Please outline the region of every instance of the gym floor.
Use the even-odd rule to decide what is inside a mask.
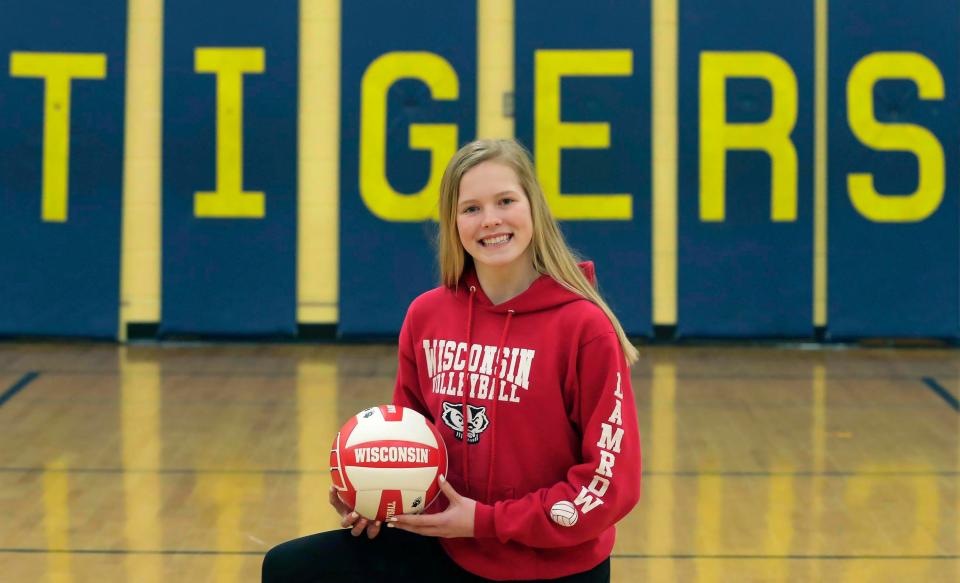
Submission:
[[[270,546],[294,536],[338,527],[327,501],[329,445],[341,423],[364,407],[390,401],[396,367],[396,347],[384,345],[174,344],[6,343],[0,352],[0,580],[74,582],[258,581],[261,556]],[[644,446],[643,493],[639,505],[619,526],[613,562],[614,581],[926,581],[960,582],[960,411],[960,350],[797,346],[641,347],[642,359],[631,372]]]

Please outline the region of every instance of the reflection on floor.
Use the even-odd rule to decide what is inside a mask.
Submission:
[[[0,346],[0,579],[12,581],[257,581],[262,553],[273,544],[298,535],[337,527],[325,500],[329,479],[327,449],[340,424],[360,409],[390,400],[396,367],[396,350],[389,346],[292,346],[288,345],[132,346],[9,343]],[[835,349],[804,350],[766,347],[645,348],[632,376],[644,447],[644,487],[640,505],[620,524],[614,558],[614,581],[960,581],[960,412],[960,352],[947,350]]]

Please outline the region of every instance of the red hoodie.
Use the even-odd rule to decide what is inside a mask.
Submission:
[[[461,494],[477,500],[474,538],[440,539],[449,556],[467,571],[495,580],[554,578],[589,570],[611,555],[617,522],[635,506],[640,492],[641,458],[635,405],[627,365],[615,330],[599,307],[543,275],[519,296],[495,306],[484,294],[474,272],[468,271],[457,288],[439,287],[419,296],[409,307],[399,338],[399,368],[393,403],[419,411],[437,426],[447,446],[449,460],[448,481]],[[467,433],[463,433],[463,403],[471,414]],[[588,262],[580,266],[593,282],[593,264]],[[439,513],[447,504],[443,498],[428,510]]]

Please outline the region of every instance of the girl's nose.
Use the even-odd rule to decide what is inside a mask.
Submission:
[[[502,219],[494,213],[487,213],[484,217],[483,223],[482,224],[484,228],[488,228],[502,224]]]

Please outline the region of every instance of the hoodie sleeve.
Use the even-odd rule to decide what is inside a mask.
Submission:
[[[518,499],[497,502],[493,505],[477,503],[475,514],[475,538],[496,537],[501,542],[515,541],[531,547],[557,547],[572,546],[595,538],[626,515],[640,499],[641,459],[636,409],[627,366],[616,334],[611,331],[582,344],[577,355],[577,390],[573,397],[572,418],[582,430],[581,455],[583,461],[567,470],[566,480],[530,493]]]
[[[433,419],[423,400],[420,390],[416,356],[411,329],[411,315],[409,310],[400,331],[398,356],[399,360],[397,376],[392,402],[397,405],[417,411],[429,419]]]

